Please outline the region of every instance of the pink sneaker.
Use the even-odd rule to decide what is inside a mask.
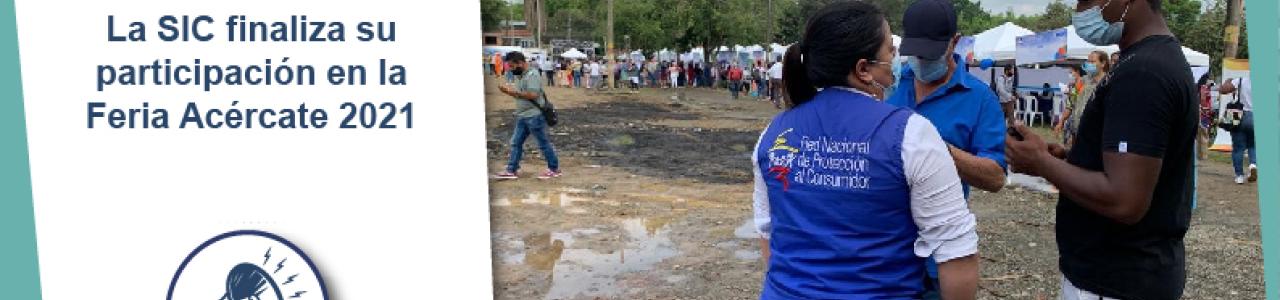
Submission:
[[[517,179],[520,177],[514,172],[508,171],[504,171],[493,175],[494,180],[495,179],[499,179],[506,180],[513,179]]]
[[[537,177],[539,178],[537,179],[548,179],[560,177],[563,173],[559,171],[548,170]]]

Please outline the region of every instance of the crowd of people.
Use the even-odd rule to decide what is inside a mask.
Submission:
[[[532,63],[542,74],[544,85],[569,88],[578,88],[598,91],[608,89],[628,89],[633,91],[643,88],[702,88],[728,90],[732,99],[739,99],[741,95],[760,101],[770,100],[781,109],[782,62],[759,59],[741,64],[737,61],[719,61],[715,63],[688,61],[649,59],[622,59],[611,64],[603,59],[542,58]],[[503,78],[509,83],[515,82],[518,76],[510,72],[509,63],[501,61],[502,52],[492,55],[492,61],[486,64],[486,69],[491,75]]]

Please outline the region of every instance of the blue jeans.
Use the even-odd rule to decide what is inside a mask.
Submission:
[[[740,81],[734,80],[729,82],[729,87],[731,94],[731,99],[738,99]]]
[[[520,161],[523,155],[523,145],[529,135],[533,135],[537,142],[541,151],[547,162],[548,169],[558,172],[558,159],[547,134],[547,124],[544,118],[540,115],[532,117],[523,117],[516,120],[511,143],[511,151],[506,170],[513,173],[519,170]]]
[[[1251,164],[1256,164],[1256,148],[1253,121],[1253,115],[1252,111],[1246,111],[1243,116],[1239,128],[1231,133],[1232,141],[1232,160],[1234,171],[1237,176],[1241,176],[1245,175],[1243,162],[1245,151],[1247,151],[1249,160]]]

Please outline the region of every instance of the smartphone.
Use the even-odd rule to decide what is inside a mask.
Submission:
[[[1021,134],[1021,133],[1017,131],[1016,127],[1011,126],[1007,128],[1007,130],[1008,134],[1013,137],[1017,140],[1020,141],[1024,140],[1024,138]]]

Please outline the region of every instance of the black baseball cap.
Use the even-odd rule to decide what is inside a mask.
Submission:
[[[948,47],[950,42],[958,31],[956,12],[950,0],[919,0],[910,5],[905,12],[902,22],[904,34],[899,49],[899,53],[904,56],[913,56],[929,58],[941,58]]]
[[[518,51],[512,51],[505,54],[505,55],[503,59],[504,62],[522,62],[526,60],[525,56],[520,52]]]

